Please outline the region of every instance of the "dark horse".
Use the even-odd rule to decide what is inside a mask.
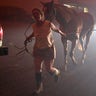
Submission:
[[[81,45],[82,50],[83,54],[82,58],[82,62],[84,62],[85,57],[85,53],[89,42],[90,36],[91,36],[94,25],[94,23],[93,16],[88,12],[86,13],[82,11],[83,12],[78,12],[72,8],[69,8],[63,5],[57,4],[54,3],[53,0],[50,2],[41,2],[43,6],[44,16],[45,14],[45,19],[47,19],[53,22],[57,27],[57,23],[56,22],[54,23],[54,20],[57,21],[59,25],[60,30],[66,34],[66,37],[62,36],[61,35],[61,40],[63,44],[64,48],[64,52],[65,54],[64,58],[65,70],[67,69],[67,50],[68,52],[67,45],[67,40],[70,40],[72,43],[70,54],[70,56],[74,64],[77,64],[75,59],[74,56],[74,50],[77,44],[80,45]],[[76,43],[77,39],[80,43]],[[84,40],[86,41],[84,44]]]

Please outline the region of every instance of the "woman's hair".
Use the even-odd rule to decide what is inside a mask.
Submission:
[[[35,7],[32,11],[32,14],[37,13],[37,12],[41,14],[42,15],[43,15],[42,11],[40,9],[36,8]]]

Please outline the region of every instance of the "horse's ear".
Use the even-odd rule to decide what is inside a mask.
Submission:
[[[39,2],[43,5],[45,5],[45,3],[41,1]]]

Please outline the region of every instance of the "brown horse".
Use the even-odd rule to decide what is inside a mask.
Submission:
[[[45,19],[47,19],[53,22],[57,27],[57,23],[56,22],[54,23],[55,19],[58,22],[60,30],[65,33],[66,33],[66,37],[62,36],[61,35],[62,44],[63,42],[65,56],[64,57],[65,70],[67,70],[67,50],[68,52],[67,45],[67,40],[70,40],[72,43],[70,54],[70,56],[74,64],[78,64],[77,63],[74,57],[74,50],[76,46],[77,43],[76,42],[78,39],[80,42],[83,54],[82,58],[82,62],[84,61],[85,57],[85,52],[86,52],[90,37],[91,36],[94,24],[93,16],[90,13],[78,12],[72,8],[69,8],[63,5],[57,4],[54,3],[53,0],[50,2],[45,2],[47,3],[41,2],[43,6],[44,16],[45,14]],[[86,40],[85,39],[86,43],[84,43],[84,37]]]

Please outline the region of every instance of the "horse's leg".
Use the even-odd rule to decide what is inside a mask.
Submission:
[[[71,47],[70,56],[72,60],[73,63],[76,64],[77,64],[74,56],[74,51],[76,44],[76,39],[72,40],[71,39],[72,44]]]
[[[63,45],[64,51],[64,70],[67,71],[67,50],[68,52],[67,47],[67,38],[66,40],[64,36],[62,36],[61,39]]]
[[[89,42],[92,32],[92,28],[86,35],[86,40],[83,52],[82,58],[82,62],[83,64],[86,56],[86,53],[85,55]]]
[[[82,52],[84,49],[84,37],[86,36],[80,36],[79,39],[80,45],[79,43],[79,48]]]

